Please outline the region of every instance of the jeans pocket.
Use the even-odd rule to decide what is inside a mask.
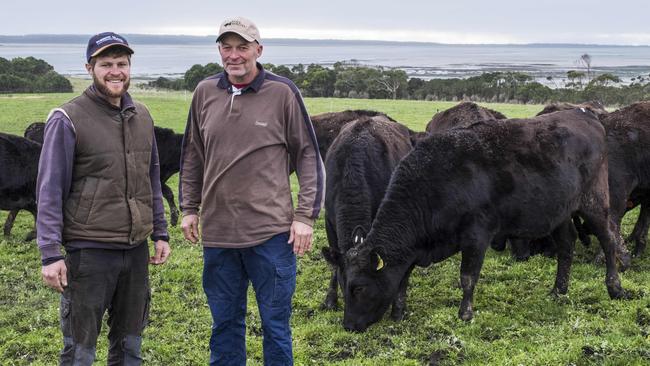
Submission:
[[[295,263],[293,265],[285,266],[279,266],[275,268],[275,282],[272,305],[274,307],[282,307],[287,306],[289,309],[291,304],[291,299],[295,290],[296,284],[296,268]]]

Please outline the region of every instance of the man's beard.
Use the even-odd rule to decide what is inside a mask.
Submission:
[[[101,94],[113,98],[121,98],[127,91],[130,85],[130,78],[125,81],[121,92],[116,93],[109,89],[107,85],[99,80],[93,72],[93,81],[95,86]]]

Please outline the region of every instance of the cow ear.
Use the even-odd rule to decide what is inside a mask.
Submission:
[[[370,262],[372,270],[379,272],[383,269],[384,269],[386,264],[385,263],[382,257],[381,252],[382,252],[381,248],[373,248],[370,253]]]
[[[327,247],[323,247],[325,248],[322,248],[322,252],[323,256],[328,263],[335,266],[340,266],[341,258],[340,254],[336,250],[332,250],[332,248]]]
[[[361,244],[365,241],[367,234],[366,230],[361,226],[356,226],[352,233],[352,242],[354,246]]]

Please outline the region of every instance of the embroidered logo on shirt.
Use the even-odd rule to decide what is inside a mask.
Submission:
[[[259,121],[256,120],[255,125],[263,127],[265,127],[269,124],[267,122]]]

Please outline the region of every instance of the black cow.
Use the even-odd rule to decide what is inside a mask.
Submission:
[[[166,184],[167,180],[175,174],[179,172],[180,166],[180,160],[183,135],[175,133],[171,129],[155,126],[154,129],[158,149],[160,166],[160,177],[162,193],[168,204],[170,209],[170,222],[172,226],[176,226],[178,220],[179,214],[175,201],[172,189]]]
[[[162,193],[168,204],[170,209],[170,222],[174,227],[178,222],[179,212],[175,202],[173,191],[166,183],[168,179],[179,171],[180,167],[180,155],[183,135],[174,133],[171,129],[154,126],[154,132],[156,139],[158,149],[160,165],[160,180]],[[34,122],[27,127],[24,133],[24,137],[42,144],[45,124],[41,122]],[[4,235],[9,236],[19,209],[11,210],[4,224]]]
[[[27,127],[24,132],[24,137],[32,141],[42,144],[43,140],[44,126],[44,122],[34,122]],[[9,212],[4,225],[3,229],[3,233],[5,236],[9,236],[13,227],[16,218],[20,210],[18,209],[14,209]],[[36,232],[32,232],[27,235],[26,240],[31,241]]]
[[[593,113],[574,110],[555,113],[530,119],[517,119],[476,123],[465,129],[453,129],[444,133],[432,135],[418,144],[398,165],[365,242],[349,250],[345,258],[346,276],[344,325],[347,330],[361,331],[380,319],[394,298],[405,275],[416,265],[425,266],[445,259],[460,251],[462,255],[460,280],[463,294],[459,315],[462,320],[472,319],[473,294],[487,248],[494,239],[502,237],[537,238],[551,234],[559,245],[557,274],[552,294],[567,293],[575,238],[571,215],[577,212],[593,226],[606,256],[607,266],[606,283],[610,298],[621,298],[627,296],[621,286],[615,259],[615,235],[609,228],[608,189],[605,132]]]
[[[399,160],[411,150],[411,146],[409,130],[405,126],[379,117],[365,117],[347,124],[333,142],[329,150],[325,163],[327,174],[326,182],[325,213],[326,230],[330,248],[323,248],[323,255],[333,267],[332,275],[327,295],[322,308],[333,309],[337,307],[337,286],[344,288],[344,279],[343,256],[354,244],[363,241],[383,197],[391,175]],[[393,305],[392,312],[393,319],[399,320],[403,317],[405,306],[405,295],[406,285]]]
[[[633,233],[628,240],[637,242],[633,254],[640,255],[643,251],[646,244],[648,221],[648,209],[643,206],[650,206],[650,144],[650,102],[638,102],[600,117],[601,121],[606,129],[607,137],[609,168],[609,186],[611,213],[612,219],[619,231],[622,219],[626,211],[637,204],[641,204],[641,212]],[[624,257],[627,253],[625,245],[621,245],[622,259],[624,265],[629,265],[629,257]]]
[[[23,209],[31,212],[35,219],[37,214],[35,191],[41,144],[15,135],[0,133],[0,166],[2,170],[0,174],[0,210],[6,210],[11,211],[4,227],[4,235],[8,236],[17,212]],[[27,234],[25,240],[30,241],[34,239],[37,231],[33,230]]]
[[[501,113],[478,105],[472,102],[463,102],[442,112],[436,113],[426,127],[427,133],[432,133],[446,131],[452,128],[464,127],[468,126],[477,121],[506,119],[507,117]]]
[[[641,210],[633,231],[626,241],[635,242],[634,255],[641,255],[645,248],[650,220],[650,157],[650,102],[639,102],[608,114],[598,102],[590,102],[577,105],[566,103],[554,104],[546,107],[538,115],[542,115],[545,111],[564,110],[574,108],[586,108],[597,113],[606,130],[608,151],[610,207],[612,219],[617,226],[614,231],[620,232],[620,224],[625,213],[640,204]],[[630,257],[627,248],[619,237],[617,254],[624,269],[630,266]],[[583,242],[588,242],[588,235],[592,231],[588,226],[580,225],[579,220],[575,220],[577,228]]]

